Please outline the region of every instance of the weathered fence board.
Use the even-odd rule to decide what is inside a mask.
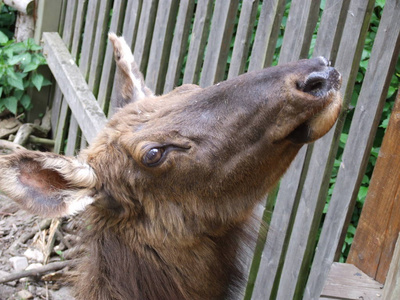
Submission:
[[[70,54],[61,39],[57,33],[43,33],[44,47],[44,52],[47,58],[48,65],[57,81],[63,83],[60,87],[74,115],[76,116],[79,123],[86,138],[90,143],[105,124],[107,120],[105,116],[87,85],[79,69],[75,64]]]
[[[285,2],[284,0],[274,0],[272,1],[264,1],[262,7],[254,42],[250,59],[249,67],[249,71],[258,70],[271,65],[277,41],[284,12]]]
[[[189,50],[188,51],[187,62],[183,79],[183,83],[198,83],[200,71],[202,66],[204,50],[205,48],[209,31],[209,26],[211,18],[211,13],[213,5],[213,0],[199,0],[197,4],[196,12],[193,25],[193,29],[191,35]]]
[[[211,29],[206,51],[200,82],[200,86],[205,87],[222,80],[225,71],[227,58],[233,31],[234,22],[237,11],[238,1],[220,0],[215,3],[214,14],[211,23]]]
[[[347,260],[362,269],[370,276],[377,279],[380,282],[384,282],[387,274],[394,247],[394,242],[400,229],[400,203],[399,199],[400,193],[400,167],[399,169],[400,160],[398,155],[400,146],[399,141],[399,133],[400,93],[397,98],[381,148],[372,178],[370,183],[369,192],[366,198],[363,213],[359,221],[359,225]],[[372,218],[377,215],[385,217],[381,218]],[[371,247],[364,247],[368,245]]]
[[[167,66],[173,35],[174,23],[176,19],[178,4],[178,0],[164,0],[159,3],[156,17],[149,56],[148,66],[145,81],[147,86],[157,94],[161,93],[164,85]]]
[[[321,291],[330,265],[334,260],[336,252],[341,249],[340,239],[342,231],[348,224],[352,211],[349,207],[354,207],[355,202],[361,181],[365,171],[373,141],[379,122],[389,85],[399,53],[400,18],[396,17],[400,14],[400,2],[396,6],[393,1],[388,1],[385,7],[382,20],[377,34],[362,88],[353,118],[346,146],[344,151],[335,186],[315,256],[313,265],[306,291],[306,295],[311,298],[318,297],[318,291]],[[369,234],[361,238],[364,246],[367,241]],[[368,259],[363,255],[369,263],[373,263],[374,259]],[[374,277],[363,268],[368,275]],[[384,51],[386,56],[381,56]],[[376,214],[375,208],[372,214]]]
[[[286,27],[279,59],[279,64],[285,63],[298,60],[300,58],[307,58],[308,55],[313,33],[317,23],[319,15],[320,0],[308,0],[304,1],[292,1]]]
[[[97,98],[100,106],[106,113],[108,110],[108,99],[110,98],[111,94],[114,76],[115,70],[115,65],[113,57],[113,51],[112,47],[109,42],[106,47],[106,51],[104,56],[104,60],[102,70],[99,88],[99,92]],[[110,26],[109,30],[112,32],[119,32],[122,25],[123,20],[124,16],[124,12],[126,5],[126,0],[115,0],[112,8],[113,12]]]
[[[96,31],[94,35],[93,48],[93,53],[91,58],[89,75],[88,83],[95,96],[97,96],[99,89],[99,85],[101,77],[101,72],[103,65],[104,56],[106,47],[106,40],[108,31],[108,27],[109,13],[111,7],[112,1],[110,0],[104,0],[100,1],[100,5],[97,17],[97,26]]]
[[[165,76],[165,83],[163,93],[167,93],[173,89],[177,85],[181,70],[183,62],[184,57],[186,53],[187,42],[190,28],[190,24],[193,14],[194,4],[195,4],[194,0],[182,0],[180,3],[179,8],[175,31],[173,37],[171,49],[171,53],[169,57],[168,68],[167,72]]]
[[[140,17],[138,32],[137,38],[134,50],[134,57],[138,64],[139,68],[145,76],[145,71],[147,67],[148,59],[149,55],[149,51],[151,44],[154,26],[155,18],[157,12],[158,0],[148,0],[143,2],[142,11]]]
[[[73,33],[72,29],[72,25],[68,24],[74,24],[76,13],[77,4],[76,6],[76,0],[72,0],[67,2],[67,10],[64,22],[69,25],[63,27],[63,40],[66,46],[70,49],[72,41],[72,37]],[[62,105],[62,94],[57,84],[56,86],[53,99],[52,112],[52,116],[51,120],[53,133],[58,135],[61,133],[58,129],[59,120],[62,115],[60,112]],[[61,138],[59,137],[56,141],[55,152],[59,153]],[[67,110],[67,107],[63,108]],[[65,121],[60,122],[66,122]]]
[[[339,135],[342,130],[344,114],[342,114],[338,121],[327,135],[314,143],[313,151],[311,155],[310,164],[304,184],[288,249],[283,268],[282,274],[286,274],[280,282],[277,297],[279,299],[290,299],[302,296],[295,291],[301,291],[307,280],[307,272],[312,257],[317,233],[324,206],[328,188],[329,180],[333,165],[339,140]],[[363,1],[352,1],[349,10],[353,10],[356,17],[346,19],[345,32],[352,33],[351,38],[352,42],[346,40],[351,36],[345,35],[341,42],[335,66],[342,72],[343,78],[343,84],[342,89],[344,97],[344,108],[348,105],[355,80],[354,76],[346,76],[346,74],[352,75],[357,73],[362,51],[357,51],[357,49],[362,49],[367,31],[370,15],[373,7],[374,1]],[[341,52],[344,48],[347,52]]]
[[[293,293],[296,286],[299,269],[288,272],[282,271],[285,274],[292,274],[297,277],[292,279],[290,275],[284,277],[278,290],[276,290],[280,275],[282,268],[282,262],[285,256],[288,236],[287,233],[291,231],[293,220],[293,214],[295,214],[297,209],[301,183],[303,179],[303,166],[306,159],[307,150],[304,146],[282,180],[281,185],[285,187],[278,192],[277,202],[271,222],[271,236],[267,236],[267,241],[260,267],[259,272],[266,272],[266,274],[257,279],[253,299],[257,299],[268,298],[278,292],[277,299],[289,299],[293,298]],[[286,28],[285,35],[294,36],[303,28],[302,33],[308,37],[296,37],[295,39],[299,44],[291,43],[289,40],[283,43],[279,59],[279,63],[284,63],[302,58],[301,48],[309,48],[313,32],[309,24],[318,18],[319,10],[314,9],[310,9],[310,3],[305,4],[301,1],[293,1]],[[300,14],[292,17],[292,21],[289,22],[292,13]],[[305,46],[300,43],[307,43]],[[319,1],[317,6],[319,9]]]
[[[257,0],[246,0],[242,2],[242,6],[237,30],[235,36],[235,40],[229,69],[228,78],[229,79],[243,73],[244,71],[245,64],[247,60],[250,44],[251,35],[253,31],[254,23],[256,19],[256,15],[259,1]]]
[[[386,280],[384,292],[383,296],[383,300],[385,300],[400,299],[400,234],[398,235],[396,244],[395,249],[393,254],[393,258],[391,263],[388,275]]]

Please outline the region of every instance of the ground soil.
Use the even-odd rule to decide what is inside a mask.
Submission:
[[[22,210],[13,202],[0,193],[0,278],[10,273],[18,272],[14,268],[10,258],[15,257],[23,257],[27,249],[38,251],[43,251],[46,240],[47,229],[41,231],[39,227],[43,220],[42,218],[30,214]],[[49,275],[43,281],[43,277],[37,278],[25,278],[0,285],[0,300],[34,299],[35,300],[43,299],[64,300],[72,300],[71,293],[71,289],[65,282],[66,273],[69,271],[65,269]],[[68,223],[68,220],[63,220],[62,228],[64,235],[68,231],[76,230]],[[26,241],[16,244],[17,239],[23,235],[32,232],[34,236]],[[53,251],[49,262],[63,259]],[[59,254],[65,249],[60,241],[55,241],[56,248],[60,249]],[[38,263],[35,258],[28,258],[28,264]],[[24,290],[30,293],[22,292]]]

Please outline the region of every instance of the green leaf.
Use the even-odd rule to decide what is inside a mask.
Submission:
[[[3,87],[0,86],[0,98],[1,98],[3,90]]]
[[[0,29],[0,44],[4,44],[8,42],[9,40],[9,39]]]
[[[21,99],[20,102],[25,109],[28,110],[31,108],[31,99],[29,95],[28,94],[24,94]]]
[[[34,73],[32,77],[32,82],[38,91],[40,91],[43,85],[44,79],[43,75],[42,75],[38,73]]]
[[[24,86],[22,78],[18,76],[9,76],[7,79],[8,84],[18,89],[23,90],[24,90]]]
[[[15,115],[17,114],[17,106],[18,102],[16,98],[13,96],[9,96],[11,97],[4,98],[2,99],[4,104],[7,109]]]

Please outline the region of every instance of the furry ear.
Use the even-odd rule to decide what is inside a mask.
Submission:
[[[18,203],[24,209],[32,213],[48,217],[57,217],[71,215],[83,210],[94,201],[93,196],[97,178],[92,168],[88,165],[75,158],[66,157],[58,154],[23,150],[10,155],[0,156],[0,191],[4,193]]]

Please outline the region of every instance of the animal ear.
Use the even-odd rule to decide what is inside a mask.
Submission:
[[[75,158],[66,157],[58,154],[23,150],[10,155],[0,156],[0,192],[4,193],[18,203],[24,209],[32,213],[48,217],[58,217],[71,215],[83,210],[86,206],[93,202],[94,186],[96,185],[97,179],[93,169],[88,165]]]
[[[112,111],[125,105],[131,102],[137,101],[143,98],[155,96],[154,94],[145,84],[143,76],[134,60],[134,58],[130,48],[123,37],[118,37],[113,33],[109,33],[109,39],[113,47],[114,57],[117,67],[115,86],[111,101]]]

